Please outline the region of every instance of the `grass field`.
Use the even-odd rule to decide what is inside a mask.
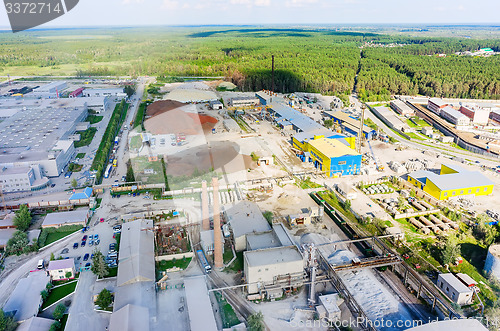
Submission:
[[[75,148],[86,146],[90,145],[94,136],[97,131],[97,128],[93,127],[91,127],[84,131],[78,131],[76,132],[80,134],[80,140],[74,142]]]
[[[66,232],[59,232],[49,233],[48,235],[44,246],[63,238],[75,232],[76,231],[70,231]]]
[[[99,122],[103,119],[104,116],[90,115],[89,115],[86,120],[88,123],[89,121],[91,125],[94,124],[98,123]]]
[[[76,158],[81,159],[85,157],[86,153],[78,153],[76,156]]]
[[[161,261],[156,263],[157,272],[158,271],[164,271],[171,268],[176,267],[183,269],[183,270],[187,268],[192,259],[193,258],[186,258],[184,259],[180,259],[168,261]]]
[[[164,183],[164,179],[163,170],[162,166],[161,161],[149,161],[147,157],[141,157],[143,156],[131,159],[132,166],[136,179],[143,178],[148,178],[144,183],[149,184]],[[144,174],[144,169],[153,169],[154,173],[152,174]]]
[[[65,285],[52,289],[47,299],[42,305],[42,309],[44,309],[54,303],[68,295],[74,292],[78,281],[74,281],[76,282],[69,283]]]
[[[221,294],[215,291],[215,295],[219,304],[220,310],[223,326],[225,328],[230,328],[240,323],[240,322],[234,311],[233,307],[229,304]]]
[[[236,260],[228,267],[223,270],[226,271],[239,272],[243,270],[243,252],[236,252]],[[229,249],[225,249],[224,256],[224,260],[226,264],[226,257],[227,259],[230,255],[230,257],[227,261],[228,263],[232,258],[232,251]]]

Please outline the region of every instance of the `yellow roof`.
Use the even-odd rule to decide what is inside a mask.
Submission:
[[[309,144],[318,150],[328,158],[333,158],[342,156],[347,155],[360,155],[359,153],[347,146],[339,140],[335,139],[321,138],[310,141],[309,140]]]

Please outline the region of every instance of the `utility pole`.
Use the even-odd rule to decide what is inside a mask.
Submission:
[[[358,135],[357,148],[357,152],[361,154],[362,140],[364,137],[363,129],[364,127],[364,118],[365,108],[366,108],[365,104],[362,104],[361,107],[361,112],[360,125]]]

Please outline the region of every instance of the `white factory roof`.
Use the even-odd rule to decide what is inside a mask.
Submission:
[[[40,102],[37,107],[30,107],[25,110],[20,110],[0,123],[0,146],[3,148],[11,148],[22,147],[26,150],[27,149],[46,151],[51,148],[60,140],[65,140],[69,135],[73,133],[76,123],[81,121],[86,116],[86,109],[83,107],[74,107],[70,106],[71,102],[64,106],[56,99],[54,105]]]
[[[247,249],[249,250],[266,249],[264,248],[280,247],[281,244],[278,238],[273,231],[266,231],[268,232],[254,233],[249,234],[246,236],[247,244]]]
[[[445,106],[441,111],[442,114],[445,113],[454,118],[455,119],[465,118],[468,117],[457,110],[448,106]]]
[[[23,321],[37,315],[41,299],[40,292],[45,289],[46,286],[50,279],[44,271],[36,271],[30,273],[27,278],[20,279],[17,285],[10,295],[9,299],[3,308],[4,312],[15,312],[14,319],[17,321]]]
[[[259,207],[255,203],[245,200],[244,200],[225,210],[225,214],[233,232],[235,238],[254,232],[262,232],[269,231],[271,228],[269,224],[263,215]]]
[[[415,327],[406,330],[409,331],[441,331],[445,330],[462,331],[489,331],[486,327],[482,325],[480,321],[476,319],[471,318],[467,319],[447,320],[432,322]]]
[[[29,172],[31,168],[30,167],[26,167],[23,166],[19,167],[6,167],[2,169],[0,169],[0,176],[5,175],[6,175],[25,174]]]
[[[70,225],[73,223],[80,223],[86,221],[89,210],[88,208],[79,208],[73,211],[59,212],[50,213],[46,215],[44,220],[41,226],[60,225],[58,224],[65,225]]]
[[[328,316],[332,316],[337,313],[341,311],[337,303],[339,297],[338,293],[331,293],[333,294],[321,295],[319,296],[319,300],[324,307],[328,313]]]
[[[111,315],[109,327],[109,331],[128,331],[145,330],[149,330],[149,316],[148,309],[144,307],[129,304],[116,311]]]
[[[191,331],[216,331],[217,327],[212,308],[211,302],[208,294],[205,277],[188,277],[184,278],[185,292],[188,310],[189,314],[190,328]]]
[[[279,223],[280,224],[273,224],[273,232],[275,233],[279,240],[282,246],[289,246],[294,245],[294,242],[290,234],[283,224]]]
[[[474,279],[467,274],[462,273],[458,273],[457,272],[456,277],[468,286],[476,285],[477,283]]]
[[[271,265],[298,261],[302,261],[304,259],[296,246],[288,246],[286,247],[278,247],[266,249],[257,250],[249,251],[244,252],[244,256],[248,263],[248,267],[253,267]]]
[[[430,98],[429,101],[433,103],[439,107],[441,107],[447,105],[448,103],[441,99],[437,98]]]
[[[40,317],[31,317],[20,325],[16,330],[17,331],[49,331],[51,326],[54,322],[54,320]]]
[[[155,281],[154,246],[153,224],[151,220],[137,220],[123,224],[121,234],[119,262],[117,280],[117,285],[121,286],[138,282]]]
[[[467,293],[471,292],[471,289],[470,289],[451,273],[447,273],[443,274],[439,274],[437,279],[441,278],[443,280],[459,293]]]
[[[398,129],[405,129],[405,130],[409,129],[409,126],[398,117],[394,112],[394,111],[387,107],[383,106],[378,106],[374,108],[380,113],[381,117],[382,116],[388,121],[395,127]]]

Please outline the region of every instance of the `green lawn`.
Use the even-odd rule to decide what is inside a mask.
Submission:
[[[78,153],[76,156],[76,158],[81,159],[85,157],[86,153]]]
[[[49,233],[45,242],[44,246],[63,238],[75,232],[76,231],[69,231],[65,232],[57,232]]]
[[[95,124],[99,122],[103,119],[103,116],[91,115],[89,115],[86,120],[88,123],[89,121],[91,125],[94,124]]]
[[[176,267],[178,267],[182,269],[186,269],[188,266],[192,259],[193,258],[184,258],[186,259],[182,259],[167,261],[161,261],[156,263],[156,267],[157,271],[164,271],[171,268]]]
[[[69,315],[67,314],[65,314],[61,320],[60,323],[61,321],[61,326],[59,330],[62,331],[66,330],[65,329],[65,328],[67,321]]]
[[[243,252],[236,252],[236,260],[228,267],[224,269],[224,271],[228,271],[239,272],[243,270]],[[231,259],[232,257],[232,251],[231,253]]]
[[[42,309],[44,309],[54,303],[68,295],[74,292],[77,284],[77,281],[52,289],[47,299],[42,305]]]
[[[90,127],[90,128],[84,131],[78,131],[76,132],[80,134],[80,140],[74,142],[75,148],[86,146],[90,145],[94,136],[98,129],[94,127]]]
[[[233,307],[227,302],[221,293],[215,291],[215,295],[219,304],[222,322],[224,328],[230,328],[234,326],[239,324],[240,322],[234,311]]]
[[[109,270],[108,275],[103,278],[105,278],[116,277],[117,275],[118,267],[113,267],[115,268],[109,268]]]
[[[68,170],[72,172],[80,172],[82,170],[83,166],[84,165],[73,163],[72,162],[69,166]]]
[[[406,133],[406,134],[413,139],[424,141],[425,139],[421,136],[413,132],[410,132]]]

